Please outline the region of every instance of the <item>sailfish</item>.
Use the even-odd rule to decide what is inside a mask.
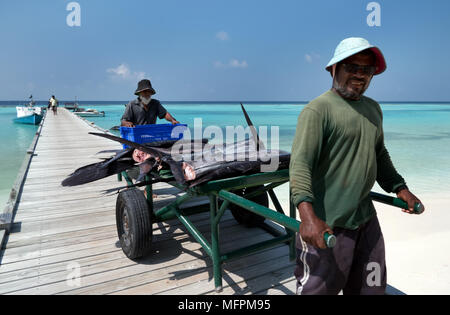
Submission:
[[[267,157],[277,159],[279,168],[288,168],[291,155],[287,152],[275,150],[266,150],[264,144],[260,139],[252,122],[241,102],[241,107],[248,125],[252,134],[252,139],[224,144],[222,148],[216,147],[212,151],[210,145],[207,149],[208,139],[194,140],[188,140],[166,141],[143,144],[136,143],[110,134],[102,133],[89,133],[95,136],[103,137],[127,145],[128,149],[118,151],[114,157],[107,159],[102,162],[89,165],[78,169],[62,182],[62,186],[75,186],[91,182],[112,175],[120,173],[135,166],[139,162],[140,173],[139,182],[151,171],[165,168],[169,168],[176,181],[180,184],[188,187],[192,187],[213,179],[224,178],[240,175],[259,172],[262,164],[267,163]],[[172,155],[172,148],[175,144],[180,145],[186,145],[189,149],[183,151],[181,155],[182,159],[175,159]],[[195,159],[197,153],[206,154],[210,158]],[[260,157],[260,151],[264,151],[266,159],[262,161]],[[238,152],[246,152],[243,161]]]

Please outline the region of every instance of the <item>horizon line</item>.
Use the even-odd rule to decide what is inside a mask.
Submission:
[[[165,103],[238,103],[236,104],[244,103],[288,103],[292,104],[301,103],[308,103],[311,101],[302,101],[298,100],[290,101],[279,100],[259,101],[232,101],[228,100],[224,101],[218,100],[201,100],[183,101],[179,100],[173,101],[169,101],[159,100],[160,102]],[[66,100],[65,99],[58,101],[61,102],[71,103],[80,102],[104,102],[123,103],[127,104],[131,100],[75,100],[77,101],[71,100]],[[450,103],[450,101],[434,101],[430,100],[426,101],[387,101],[383,100],[381,101],[376,101],[379,103]],[[0,100],[0,103],[13,102],[29,102],[29,99],[22,100]],[[36,102],[48,102],[48,100],[33,100]]]

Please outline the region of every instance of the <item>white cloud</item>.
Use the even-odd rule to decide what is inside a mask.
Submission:
[[[248,66],[248,64],[246,60],[240,61],[236,59],[231,59],[228,63],[224,63],[221,61],[215,61],[214,63],[214,67],[217,68],[247,68]]]
[[[315,53],[311,53],[309,54],[305,54],[305,58],[306,62],[311,63],[312,63],[316,60],[319,60],[320,59],[320,55]]]
[[[240,61],[236,59],[231,59],[229,63],[230,67],[237,68],[247,68],[248,66],[247,61],[243,60],[241,63]]]
[[[305,59],[308,63],[312,63],[312,56],[308,54],[305,55]]]
[[[229,35],[228,33],[224,31],[221,31],[216,34],[216,38],[222,41],[226,41],[230,39]]]
[[[120,64],[118,67],[114,68],[107,68],[106,72],[111,74],[113,78],[118,78],[128,80],[139,80],[143,79],[146,75],[145,72],[132,72],[127,64]]]
[[[111,73],[117,76],[125,78],[129,76],[130,75],[130,71],[128,67],[124,64],[120,64],[117,68],[110,68],[106,70],[108,71],[106,72]]]
[[[215,61],[214,63],[214,67],[217,68],[223,68],[226,66],[220,61]]]

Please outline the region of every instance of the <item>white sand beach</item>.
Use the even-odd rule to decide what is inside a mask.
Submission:
[[[450,229],[449,225],[450,219],[450,195],[440,194],[422,194],[414,192],[426,207],[426,211],[421,215],[410,215],[403,212],[398,208],[379,203],[375,204],[385,240],[386,252],[386,259],[388,271],[388,285],[406,294],[446,295],[450,293]],[[288,185],[286,184],[276,189],[276,193],[286,214],[289,210],[288,195]]]
[[[450,217],[449,208],[450,196],[435,194],[427,194],[421,195],[417,194],[427,209],[422,215],[409,215],[387,205],[376,203],[377,210],[385,240],[388,271],[388,284],[407,294],[450,294],[450,254],[449,250],[450,230],[448,224]]]

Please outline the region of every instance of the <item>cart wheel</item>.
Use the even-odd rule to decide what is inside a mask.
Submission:
[[[119,193],[116,204],[116,223],[118,235],[122,249],[126,256],[131,259],[135,259],[145,256],[150,249],[152,240],[152,220],[144,193],[134,187],[133,189],[125,190]]]
[[[229,207],[231,211],[233,216],[236,220],[236,221],[249,227],[253,227],[257,226],[261,224],[265,221],[265,218],[259,215],[253,213],[247,210],[242,208],[235,204],[230,203]],[[268,207],[269,203],[267,192],[264,193],[248,199],[263,206]],[[257,186],[242,189],[241,190],[233,191],[236,195],[241,196],[245,198],[246,194],[248,194],[262,188],[263,186]]]

